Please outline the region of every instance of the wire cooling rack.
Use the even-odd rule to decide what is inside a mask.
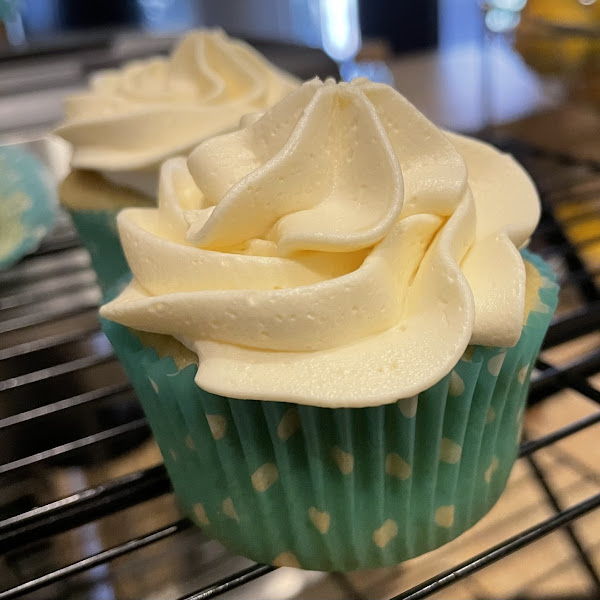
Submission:
[[[0,554],[10,566],[13,557],[43,547],[49,540],[112,515],[141,510],[143,504],[172,492],[162,464],[122,475],[79,492],[41,503],[30,490],[23,491],[19,483],[47,468],[95,464],[135,448],[150,436],[148,428],[132,391],[98,325],[96,314],[99,297],[87,256],[65,218],[37,251],[11,270],[0,274],[0,464]],[[568,155],[552,154],[512,140],[499,143],[527,166],[539,187],[543,202],[543,218],[530,246],[550,261],[559,275],[562,289],[559,310],[545,341],[546,350],[600,330],[600,268],[586,259],[586,250],[600,241],[600,230],[582,240],[572,236],[570,227],[591,213],[585,209],[574,216],[561,217],[561,207],[586,198],[600,198],[600,164],[577,160]],[[536,463],[536,452],[600,422],[600,405],[596,412],[521,444],[520,460],[528,461],[555,512],[548,519],[396,596],[395,600],[422,599],[506,557],[559,528],[563,528],[596,593],[600,594],[600,579],[571,522],[600,507],[600,490],[574,506],[562,507],[552,486]],[[159,541],[180,536],[192,526],[187,520],[178,520],[110,547],[95,548],[83,558],[57,566],[53,563],[42,573],[17,572],[8,588],[0,575],[0,600],[21,597],[63,581],[75,581],[78,574],[94,572],[115,559],[140,552]],[[561,390],[572,389],[593,402],[600,404],[600,392],[587,379],[600,372],[600,348],[596,348],[564,366],[539,359],[530,390],[529,405],[538,404]],[[207,600],[244,585],[274,570],[273,566],[249,565],[182,598]]]

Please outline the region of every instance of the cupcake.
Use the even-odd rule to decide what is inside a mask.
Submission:
[[[125,206],[154,205],[160,163],[167,158],[187,153],[205,138],[236,129],[242,116],[248,113],[263,111],[292,91],[300,82],[276,68],[250,46],[239,40],[229,38],[220,30],[191,32],[182,39],[168,59],[160,57],[129,63],[121,69],[101,72],[92,77],[87,92],[68,97],[65,108],[66,118],[55,132],[73,145],[72,170],[60,188],[61,202],[71,213],[75,225],[89,251],[102,288],[106,289],[127,270],[119,243],[114,220],[117,211]]]
[[[126,208],[118,217],[119,234],[134,279],[101,310],[104,330],[128,373],[149,419],[183,513],[232,550],[263,563],[321,570],[346,570],[395,564],[438,547],[464,532],[491,508],[503,490],[517,454],[529,376],[557,301],[557,283],[545,262],[523,249],[538,221],[541,208],[536,191],[525,171],[510,157],[479,141],[440,131],[391,87],[359,78],[349,84],[315,80],[306,83],[245,128],[203,142],[188,157],[167,160],[161,168],[158,208]]]

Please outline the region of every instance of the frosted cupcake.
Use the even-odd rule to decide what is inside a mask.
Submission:
[[[155,203],[159,165],[166,158],[186,153],[207,137],[236,129],[242,116],[248,113],[263,111],[292,91],[299,84],[294,78],[278,69],[247,44],[228,37],[220,30],[191,32],[182,39],[168,59],[160,57],[129,63],[121,69],[101,72],[92,77],[87,92],[67,98],[65,107],[66,119],[55,132],[73,145],[72,171],[61,187],[61,201],[70,211],[78,231],[89,250],[102,287],[106,289],[126,268],[114,222],[115,213],[125,206]]]
[[[462,533],[491,508],[503,490],[517,452],[529,375],[558,298],[551,270],[538,258],[522,250],[539,220],[540,207],[535,188],[523,169],[509,156],[475,140],[440,131],[392,88],[360,79],[349,84],[309,81],[242,130],[205,141],[185,160],[177,157],[162,165],[158,208],[124,210],[118,217],[120,236],[134,278],[124,291],[101,309],[105,330],[141,399],[184,513],[231,549],[260,562],[324,570],[343,570],[391,565],[435,548]]]

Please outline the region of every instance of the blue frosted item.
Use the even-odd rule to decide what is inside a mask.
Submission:
[[[55,182],[47,168],[31,153],[18,146],[0,146],[0,270],[5,269],[15,264],[24,256],[37,248],[41,240],[53,226],[58,206]]]

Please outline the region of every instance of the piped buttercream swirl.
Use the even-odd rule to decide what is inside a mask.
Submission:
[[[251,119],[241,130],[200,143],[187,160],[175,158],[162,165],[158,209],[126,209],[118,216],[119,231],[135,279],[121,295],[101,309],[103,316],[137,329],[174,336],[199,355],[198,386],[229,397],[286,401],[332,407],[378,405],[413,396],[439,381],[453,368],[469,343],[509,347],[517,342],[524,322],[525,268],[518,249],[526,243],[538,221],[540,208],[536,190],[524,170],[510,157],[481,142],[439,130],[391,87],[361,79],[348,83],[308,81],[258,119]]]

